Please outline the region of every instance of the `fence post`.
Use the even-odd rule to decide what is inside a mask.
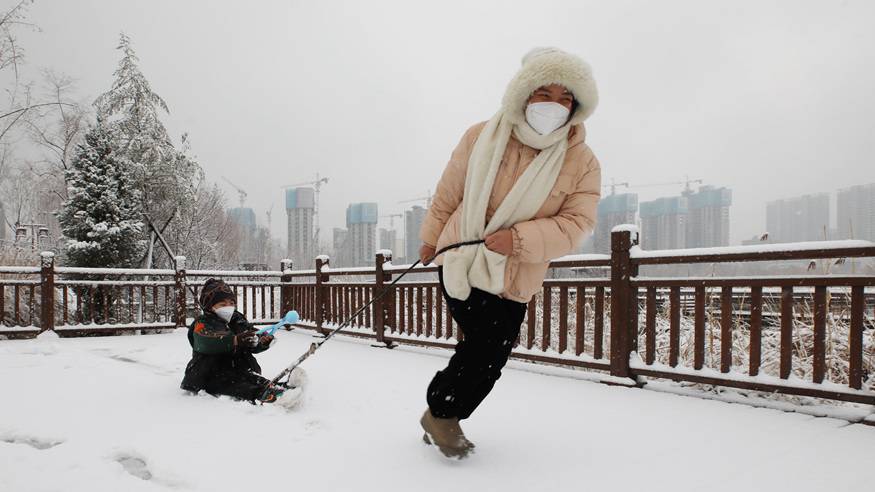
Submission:
[[[175,256],[175,284],[176,298],[175,321],[177,328],[187,326],[186,298],[187,281],[186,274],[186,256]]]
[[[41,307],[40,332],[54,329],[54,253],[50,252],[43,252],[40,254],[41,260]]]
[[[374,294],[375,297],[382,291],[386,282],[391,280],[391,273],[384,273],[384,263],[391,261],[392,257],[391,251],[379,251],[376,255],[376,260],[375,262],[376,272]],[[385,326],[388,319],[388,304],[385,297],[374,301],[375,323],[375,327],[376,339],[378,343],[384,343]]]
[[[284,316],[284,314],[293,309],[292,302],[293,296],[291,283],[292,279],[291,275],[286,272],[291,272],[293,263],[291,259],[282,259],[280,263],[280,269],[281,273],[280,280],[281,284],[280,289],[280,317]]]
[[[619,377],[630,377],[629,356],[634,346],[633,341],[633,331],[637,334],[637,316],[633,317],[633,313],[637,313],[637,295],[633,295],[633,289],[630,283],[631,277],[634,273],[630,258],[630,248],[638,242],[638,233],[629,229],[611,231],[611,288],[610,369],[611,375]]]
[[[315,262],[316,274],[315,301],[315,319],[317,331],[326,335],[328,330],[323,330],[323,325],[325,317],[325,312],[324,312],[326,296],[325,288],[324,284],[329,280],[329,276],[327,272],[323,273],[322,268],[329,265],[329,258],[323,255],[316,258]]]
[[[631,300],[629,308],[629,331],[630,337],[629,352],[638,352],[639,318],[639,295],[638,288],[630,286],[631,296]],[[637,264],[633,264],[630,260],[630,266],[629,271],[630,279],[639,276],[639,268]],[[640,232],[635,232],[630,239],[630,247],[635,246],[640,244]]]

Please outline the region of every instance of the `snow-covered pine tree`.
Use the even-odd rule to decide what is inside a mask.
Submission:
[[[68,198],[64,203],[58,217],[66,242],[66,263],[72,266],[87,267],[137,267],[145,249],[144,228],[142,220],[142,198],[132,176],[129,162],[125,157],[114,152],[114,144],[108,130],[99,122],[87,132],[66,174]]]
[[[157,223],[163,223],[182,211],[191,208],[194,201],[194,191],[203,176],[200,166],[183,151],[175,148],[160,118],[161,113],[169,113],[166,103],[151,87],[138,65],[139,61],[128,37],[122,33],[118,47],[122,54],[122,58],[114,75],[115,79],[109,91],[99,96],[95,102],[96,111],[111,131],[118,150],[131,164],[136,184],[142,193],[144,211]],[[173,236],[174,223],[171,223],[170,230],[164,233],[168,236]]]
[[[117,49],[122,51],[123,55],[114,74],[115,79],[109,91],[99,96],[94,103],[99,116],[116,135],[121,150],[138,166],[159,167],[175,156],[175,150],[164,126],[159,117],[159,112],[169,113],[168,107],[162,98],[154,92],[138,66],[138,59],[131,45],[130,39],[122,32]]]
[[[139,61],[127,36],[122,33],[118,47],[122,54],[122,58],[114,75],[115,79],[109,91],[98,97],[95,104],[98,114],[112,132],[118,149],[131,163],[137,185],[143,196],[143,209],[158,227],[169,224],[162,234],[176,255],[183,255],[190,259],[192,265],[203,267],[235,267],[238,263],[240,235],[229,232],[229,220],[224,209],[224,196],[218,188],[206,184],[203,170],[191,155],[187,135],[182,135],[179,146],[174,146],[160,118],[169,111],[165,101],[154,92],[138,65]],[[161,248],[155,248],[155,256],[160,259],[168,260]]]

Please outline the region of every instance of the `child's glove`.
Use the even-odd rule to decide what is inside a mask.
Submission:
[[[255,348],[259,342],[259,338],[254,331],[246,331],[239,334],[235,335],[234,340],[236,346],[246,348]]]
[[[276,340],[274,336],[267,334],[263,334],[258,337],[258,344],[263,347],[267,348],[271,347]]]

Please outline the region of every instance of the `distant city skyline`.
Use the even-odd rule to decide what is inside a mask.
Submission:
[[[639,225],[641,246],[647,249],[671,249],[725,246],[729,245],[730,217],[729,209],[732,203],[732,192],[729,188],[703,185],[694,191],[689,186],[690,180],[680,196],[662,197],[651,201],[639,202],[638,193],[613,193],[616,185],[611,185],[612,193],[602,198],[599,203],[597,213],[597,222],[591,249],[596,253],[607,254],[611,251],[611,232],[614,227],[623,224]]]
[[[639,202],[637,193],[605,194],[599,204],[599,222],[582,251],[610,252],[610,230],[620,223],[632,223],[640,226],[642,247],[646,249],[671,249],[730,245],[729,232],[736,221],[748,219],[734,217],[730,210],[732,206],[732,192],[728,188],[703,185],[695,189],[688,189],[675,196],[664,196],[649,201]],[[828,227],[824,237],[824,225],[832,214],[832,192],[822,192],[767,201],[761,217],[769,226],[759,235],[733,244],[753,244],[761,242],[788,242],[851,238],[875,240],[875,183],[835,190],[840,206],[838,215],[849,224],[857,224],[854,231]],[[348,213],[360,220],[364,212],[369,225],[335,229],[332,253],[336,255],[335,264],[347,266],[360,266],[372,264],[376,249],[391,249],[396,261],[415,261],[419,247],[419,230],[428,209],[418,204],[402,209],[403,227],[398,227],[394,220],[399,214],[378,215],[378,202],[348,204]],[[370,242],[374,242],[370,256],[366,251]],[[365,213],[361,206],[369,207]],[[378,228],[380,222],[388,223]],[[358,249],[354,252],[353,241]]]

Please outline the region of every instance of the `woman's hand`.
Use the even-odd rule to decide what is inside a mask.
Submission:
[[[502,229],[490,235],[485,238],[485,246],[492,251],[507,256],[511,256],[513,252],[513,235],[511,229]]]
[[[433,259],[436,251],[435,247],[431,246],[427,244],[423,244],[420,249],[419,253],[420,257],[420,260],[423,265],[427,265],[428,260]]]

